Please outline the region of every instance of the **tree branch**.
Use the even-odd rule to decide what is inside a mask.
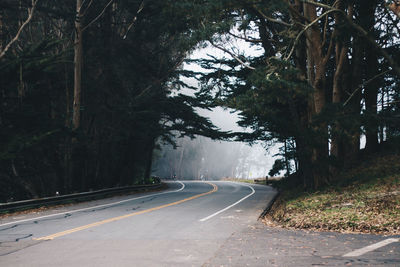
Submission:
[[[110,0],[107,4],[103,9],[99,15],[95,18],[88,24],[82,29],[82,33],[83,32],[95,22],[102,16],[107,8],[114,0]]]
[[[311,27],[315,24],[322,18],[325,16],[326,16],[331,13],[338,11],[337,9],[332,9],[327,11],[318,17],[313,21],[304,27],[304,29],[298,34],[292,47],[290,52],[287,57],[285,57],[286,62],[288,60],[289,60],[292,55],[293,54],[297,44],[300,38],[304,32],[305,32]]]
[[[85,16],[86,12],[88,11],[91,6],[93,2],[93,0],[90,0],[89,4],[87,6],[83,12],[82,11],[82,16]],[[85,4],[86,0],[84,0],[82,4],[82,8],[84,4]]]
[[[325,4],[320,3],[310,0],[299,0],[302,2],[310,4],[315,6],[324,8],[329,10],[334,8],[332,7],[334,6],[330,6]]]
[[[10,41],[0,53],[0,59],[4,56],[11,46],[19,39],[20,35],[27,24],[32,20],[35,9],[37,4],[39,0],[32,0],[32,6],[29,10],[28,8],[28,17],[21,26],[17,32],[17,33],[14,38]]]
[[[243,62],[240,58],[230,51],[222,47],[217,45],[213,42],[209,40],[209,41],[211,44],[211,45],[220,50],[228,54],[241,64],[243,66],[249,69],[254,70],[255,70],[255,68],[251,66],[247,63]]]
[[[133,19],[131,23],[128,27],[123,37],[123,39],[126,39],[127,35],[131,28],[135,23],[137,19],[137,17],[141,12],[143,9],[145,5],[145,0],[143,0],[136,13],[136,14]]]
[[[253,6],[254,10],[255,10],[265,19],[274,23],[280,24],[286,26],[290,27],[294,25],[284,22],[284,21],[272,18],[266,15],[254,5]]]
[[[347,105],[349,101],[353,98],[356,93],[365,86],[374,80],[393,70],[388,70],[383,72],[376,75],[370,79],[363,83],[355,89],[351,95],[349,97],[343,104],[343,107]]]
[[[386,50],[379,46],[374,39],[372,39],[366,30],[365,30],[360,26],[355,23],[349,18],[345,15],[346,20],[352,28],[360,33],[374,48],[375,49],[385,58],[398,76],[400,77],[400,67],[396,62],[386,51]]]
[[[247,42],[254,43],[261,43],[262,41],[263,40],[257,39],[253,39],[246,37],[240,36],[230,32],[228,32],[228,34],[236,38],[243,40]]]
[[[334,8],[334,7],[327,5],[315,2],[311,0],[301,0],[302,2],[310,4],[327,9],[329,10],[320,16],[315,20],[306,26],[306,28],[302,30],[296,38],[295,42],[289,54],[284,60],[289,60],[292,55],[300,37],[306,30],[314,24],[318,22],[318,20],[332,12],[337,12],[343,16],[348,24],[363,37],[387,60],[389,64],[393,69],[396,74],[400,77],[400,67],[392,57],[381,47],[377,44],[375,40],[371,38],[367,31],[357,24],[353,22],[352,18],[348,17],[348,14],[342,10]]]

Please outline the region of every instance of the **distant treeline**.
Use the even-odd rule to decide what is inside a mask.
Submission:
[[[198,136],[196,139],[192,140],[188,138],[181,138],[176,141],[177,148],[174,149],[171,145],[167,145],[161,146],[161,150],[155,150],[152,170],[154,174],[163,178],[169,178],[203,180],[218,180],[225,177],[234,178],[248,178],[257,174],[263,178],[268,171],[267,166],[270,165],[261,148],[260,151],[243,143],[233,142],[224,142],[214,141],[205,137]]]

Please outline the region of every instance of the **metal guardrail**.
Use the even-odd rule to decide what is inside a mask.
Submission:
[[[64,195],[59,196],[42,198],[36,199],[25,200],[13,202],[4,203],[0,203],[0,213],[4,213],[8,211],[12,211],[23,210],[45,206],[61,204],[97,199],[103,197],[120,193],[126,193],[130,192],[143,190],[148,189],[157,189],[162,187],[162,182],[157,184],[149,185],[142,185],[122,187],[110,188],[106,189],[80,193]]]
[[[277,200],[281,193],[279,192],[281,191],[277,191],[273,198],[271,200],[268,204],[268,205],[260,215],[258,219],[260,219],[264,218],[271,209]]]

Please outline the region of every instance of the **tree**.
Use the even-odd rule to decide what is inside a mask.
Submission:
[[[194,113],[194,107],[203,105],[200,100],[174,93],[185,84],[179,79],[183,60],[201,38],[191,34],[202,25],[192,18],[185,16],[185,10],[176,9],[175,1],[77,1],[74,7],[63,1],[40,0],[36,6],[35,15],[19,36],[18,43],[0,60],[1,90],[0,120],[2,127],[0,146],[0,180],[5,189],[1,193],[2,200],[52,195],[56,192],[65,193],[146,182],[150,173],[152,153],[158,138],[170,139],[174,133],[190,135],[199,134],[216,137],[221,134],[209,121]],[[14,1],[3,1],[1,24],[3,44],[10,42],[19,28],[19,17],[27,13],[30,1],[21,1],[22,8]],[[72,94],[76,101],[71,110]],[[18,88],[24,88],[24,95],[18,92]],[[82,42],[82,32],[87,41]],[[79,81],[80,72],[84,73]]]
[[[207,17],[203,19],[215,28],[220,27],[222,35],[215,35],[210,38],[210,43],[227,53],[232,59],[214,59],[200,62],[206,69],[215,71],[204,75],[203,95],[212,88],[210,95],[216,96],[218,102],[241,111],[242,125],[253,128],[253,133],[237,135],[244,141],[264,140],[268,142],[294,139],[296,146],[296,157],[299,164],[298,174],[303,180],[305,186],[317,188],[333,181],[337,172],[359,157],[361,131],[365,131],[367,138],[367,149],[371,152],[378,149],[378,130],[379,126],[378,119],[377,100],[382,94],[383,79],[393,79],[399,75],[399,64],[393,59],[398,57],[398,42],[388,34],[389,29],[397,33],[396,22],[381,3],[370,1],[366,4],[355,1],[336,1],[332,3],[328,1],[318,1],[301,0],[297,1],[273,1],[265,2],[242,1],[218,2],[224,12],[221,18]],[[230,39],[243,40],[264,50],[264,55],[260,57],[247,56],[234,53],[224,41]],[[217,21],[234,17],[233,20]],[[223,70],[216,65],[224,65]],[[209,6],[219,5],[214,2]],[[227,21],[233,21],[227,26]]]

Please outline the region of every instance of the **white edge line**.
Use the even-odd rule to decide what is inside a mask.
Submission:
[[[255,192],[254,188],[252,186],[244,184],[237,183],[235,183],[240,185],[249,187],[252,191],[251,193],[239,200],[231,205],[208,216],[199,220],[201,222],[202,222],[206,221],[219,214],[233,207],[246,199],[254,194]],[[234,183],[233,181],[232,183]]]
[[[379,248],[390,244],[396,242],[400,242],[400,239],[396,238],[390,238],[366,247],[350,252],[342,256],[345,257],[355,257],[360,256],[366,253],[370,252]]]
[[[52,214],[38,217],[26,219],[0,224],[0,227],[10,225],[17,224],[29,221],[38,220],[57,216],[62,215],[74,213],[95,209],[112,206],[127,202],[134,200],[146,198],[165,194],[178,192],[183,190],[185,188],[185,184],[180,181],[176,181],[182,185],[182,187],[181,188],[177,190],[159,193],[133,198],[128,199],[116,202],[85,208],[70,211],[66,211],[61,213]]]

